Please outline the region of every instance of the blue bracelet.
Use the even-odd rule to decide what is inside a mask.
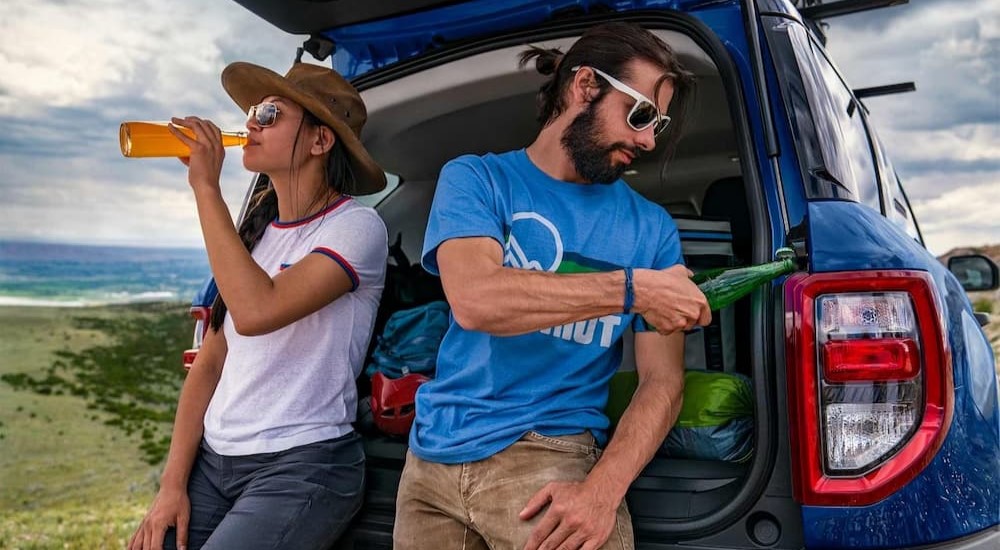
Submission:
[[[624,307],[623,309],[625,314],[630,314],[634,303],[633,273],[633,269],[630,267],[624,267],[625,279],[625,290]]]

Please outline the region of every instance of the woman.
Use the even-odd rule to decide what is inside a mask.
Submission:
[[[367,115],[357,90],[331,69],[297,62],[285,77],[250,63],[233,63],[222,74],[223,87],[248,115],[249,136],[242,160],[246,169],[268,175],[273,186],[259,197],[237,233],[218,187],[224,155],[219,130],[212,122],[191,116],[171,123],[193,130],[195,141],[173,128],[172,133],[191,147],[191,157],[183,159],[196,202],[211,269],[219,289],[210,329],[181,392],[171,445],[157,497],[130,542],[129,549],[168,548],[326,548],[336,540],[361,504],[364,462],[360,437],[351,428],[357,401],[355,379],[362,366],[383,284],[387,253],[386,228],[374,210],[356,203],[349,195],[375,193],[385,186],[384,174],[365,150],[358,137]]]

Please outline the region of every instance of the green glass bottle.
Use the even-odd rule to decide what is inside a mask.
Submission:
[[[732,268],[721,268],[708,270],[695,274],[692,279],[706,296],[711,310],[715,311],[723,308],[735,302],[748,294],[761,285],[771,281],[779,276],[794,272],[797,268],[794,258],[794,254],[790,249],[782,248],[776,252],[777,261],[752,266]]]

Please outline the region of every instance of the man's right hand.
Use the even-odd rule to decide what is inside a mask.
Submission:
[[[711,311],[706,298],[699,288],[689,278],[694,274],[682,265],[677,265],[661,270],[642,269],[634,271],[633,282],[635,300],[634,311],[639,314],[661,334],[669,334],[679,331],[687,330],[699,325],[708,325],[711,321]]]
[[[130,539],[128,550],[162,550],[165,533],[169,527],[176,527],[176,547],[181,550],[186,550],[188,534],[188,526],[190,515],[190,502],[186,490],[173,490],[165,488],[161,488],[137,530]]]

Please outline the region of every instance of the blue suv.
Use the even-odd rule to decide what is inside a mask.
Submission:
[[[857,93],[847,85],[827,55],[818,19],[898,1],[872,0],[809,1],[801,11],[787,0],[412,0],[407,2],[236,0],[286,32],[310,35],[303,48],[318,59],[327,59],[361,91],[370,112],[364,144],[392,177],[388,190],[373,198],[395,244],[379,324],[393,311],[440,294],[439,283],[408,261],[418,258],[437,175],[444,162],[461,154],[505,151],[525,146],[537,133],[533,102],[542,77],[517,65],[517,54],[528,44],[567,49],[589,25],[614,19],[639,23],[669,42],[698,80],[697,100],[687,129],[674,156],[658,150],[641,158],[624,177],[638,192],[667,209],[679,223],[686,262],[694,269],[767,262],[779,247],[793,248],[804,271],[765,287],[716,315],[712,325],[687,337],[686,367],[744,375],[752,384],[752,453],[741,462],[687,458],[664,453],[654,458],[627,495],[639,548],[1000,548],[1000,421],[994,356],[965,292],[998,287],[997,265],[981,255],[953,258],[950,273],[927,251],[900,181]],[[365,504],[341,548],[390,548],[397,485],[404,461],[405,440],[367,431],[368,472]],[[210,288],[194,302],[193,314],[203,322],[214,291]],[[253,189],[268,185],[265,176],[256,177]],[[632,361],[626,348],[623,370]]]

